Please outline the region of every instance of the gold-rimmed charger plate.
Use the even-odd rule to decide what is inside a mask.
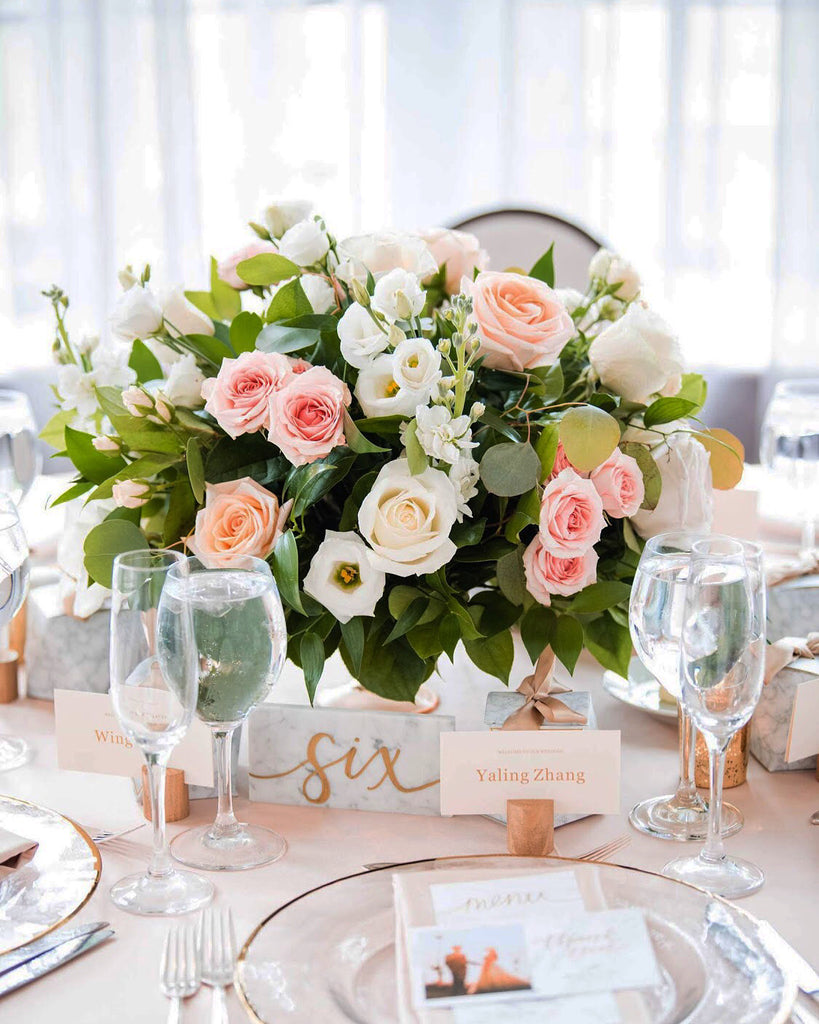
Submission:
[[[738,966],[736,954],[706,928],[706,909],[714,898],[691,886],[641,869],[558,858],[517,858],[505,854],[412,862],[356,874],[319,886],[279,907],[255,928],[239,953],[235,979],[237,993],[251,1019],[259,1024],[283,1024],[290,1021],[320,1020],[324,1024],[392,1024],[397,1021],[392,874],[399,872],[440,870],[442,883],[448,870],[483,869],[591,872],[608,908],[637,907],[643,909],[660,967],[662,984],[642,992],[652,1024],[785,1024],[797,992],[793,978],[768,952],[758,934],[757,919],[726,902],[717,899],[752,970]],[[499,1003],[498,1022],[516,1017],[501,1015]]]
[[[32,855],[23,855],[22,862],[16,870],[0,879],[0,956],[39,938],[64,924],[86,904],[97,887],[101,872],[101,859],[98,849],[91,839],[77,824],[55,811],[12,797],[0,795],[0,827],[39,844]]]

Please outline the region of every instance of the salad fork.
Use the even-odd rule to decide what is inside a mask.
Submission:
[[[181,927],[177,926],[167,930],[162,957],[160,973],[160,987],[163,995],[171,1001],[166,1024],[180,1024],[182,999],[190,997],[198,991],[201,981],[198,951],[193,926]]]
[[[202,912],[199,927],[199,947],[202,981],[213,988],[211,1008],[211,1024],[229,1024],[226,996],[226,988],[233,983],[236,942],[232,915],[229,909],[208,908]]]

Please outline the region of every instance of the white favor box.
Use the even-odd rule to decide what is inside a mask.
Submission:
[[[797,687],[806,682],[816,680],[819,675],[819,660],[800,658],[781,670],[763,689],[762,695],[752,718],[750,749],[755,758],[769,771],[787,771],[815,769],[817,759],[815,755],[788,762],[787,757]]]

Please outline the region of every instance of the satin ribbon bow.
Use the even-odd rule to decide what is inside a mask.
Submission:
[[[764,680],[765,684],[769,683],[781,670],[799,658],[816,659],[819,655],[819,632],[812,632],[805,638],[786,637],[768,646],[766,651]]]
[[[543,721],[562,724],[587,724],[587,717],[570,708],[553,694],[571,692],[570,688],[556,682],[553,678],[555,655],[548,645],[539,656],[532,674],[524,678],[517,691],[526,697],[525,705],[510,715],[501,728],[505,730],[522,730],[539,729]]]

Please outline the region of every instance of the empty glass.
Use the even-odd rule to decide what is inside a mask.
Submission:
[[[636,572],[630,600],[629,615],[630,632],[636,653],[645,666],[678,701],[681,693],[680,672],[680,636],[691,547],[698,535],[682,532],[659,534],[646,543]],[[690,719],[684,707],[680,704],[680,780],[675,794],[650,798],[635,805],[629,816],[630,823],[639,830],[661,838],[688,841],[704,840],[707,833],[708,806],[698,794],[694,781],[695,744]],[[739,811],[731,805],[726,805],[723,826],[729,835],[741,828],[743,819]]]
[[[142,550],[119,554],[113,564],[110,639],[110,680],[114,710],[125,733],[142,752],[147,763],[153,830],[153,852],[147,873],[129,876],[116,883],[111,890],[112,901],[124,910],[143,915],[188,913],[208,903],[215,892],[212,883],[194,874],[174,869],[169,855],[165,833],[165,776],[168,760],[190,725],[196,700],[197,685],[196,654],[189,608],[169,592],[168,579],[170,568],[185,557],[169,550]]]
[[[39,471],[40,457],[37,448],[37,429],[30,401],[24,393],[8,389],[0,389],[0,492],[6,492],[16,504],[26,495]]]
[[[707,743],[710,761],[711,800],[707,841],[697,857],[680,857],[665,866],[662,873],[732,899],[752,893],[761,887],[765,876],[754,864],[725,855],[720,826],[725,753],[732,736],[749,720],[762,692],[765,656],[765,614],[766,592],[759,546],[723,537],[715,537],[694,542],[686,584],[681,641],[682,701]]]
[[[9,625],[24,601],[28,584],[28,546],[15,504],[9,497],[0,494],[0,662],[4,662],[14,672],[17,654],[10,650]],[[29,752],[28,744],[22,738],[3,735],[0,739],[0,770],[9,770],[20,766],[28,760]]]
[[[231,560],[230,567],[209,568],[193,557],[171,569],[169,586],[191,610],[199,664],[199,687],[196,714],[212,728],[218,796],[217,817],[212,825],[189,830],[176,837],[171,845],[173,856],[184,864],[212,870],[240,870],[259,866],[279,859],[288,848],[285,839],[267,828],[238,822],[232,809],[231,742],[234,731],[254,707],[265,699],[281,671],[286,653],[286,631],[284,613],[269,565],[258,558],[242,557]]]

